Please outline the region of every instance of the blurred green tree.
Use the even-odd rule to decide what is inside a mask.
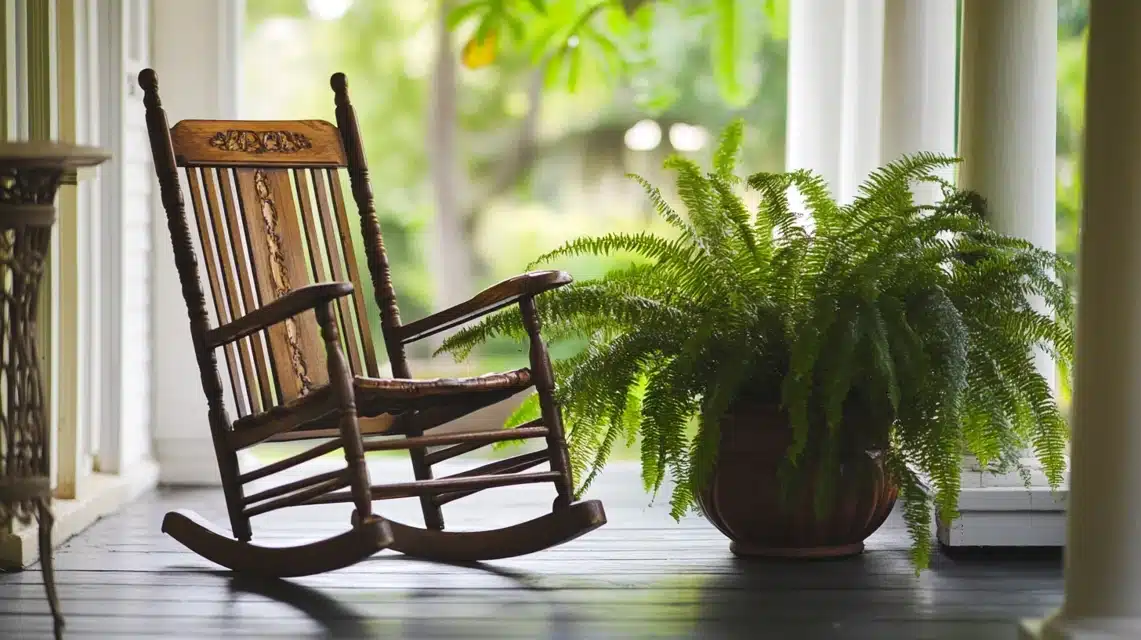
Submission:
[[[1088,0],[1059,0],[1058,41],[1058,137],[1057,218],[1058,250],[1076,262],[1081,212],[1082,142],[1084,123],[1085,86],[1088,34]]]

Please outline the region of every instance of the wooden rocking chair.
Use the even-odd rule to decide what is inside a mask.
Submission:
[[[147,68],[139,74],[154,162],[188,315],[233,537],[187,510],[167,513],[162,530],[203,557],[237,572],[283,577],[320,573],[351,565],[386,547],[413,556],[453,563],[523,555],[569,541],[606,523],[599,501],[575,501],[561,418],[553,396],[553,376],[536,309],[534,296],[572,281],[564,271],[530,272],[494,285],[466,302],[406,325],[401,323],[371,191],[361,137],[343,73],[331,76],[337,125],[322,121],[229,121],[185,120],[170,128],[159,97],[156,72]],[[413,379],[405,355],[405,345],[510,305],[518,303],[530,336],[530,368],[461,379]],[[550,513],[508,528],[469,532],[445,532],[440,506],[487,488],[551,482],[557,495]],[[353,502],[351,529],[329,539],[301,546],[267,547],[252,544],[251,517],[284,507]],[[540,399],[542,419],[517,428],[478,432],[429,434],[432,429],[534,386]],[[338,170],[347,169],[393,378],[380,378]],[[434,480],[432,465],[501,440],[545,438],[546,448]],[[263,441],[329,439],[300,454],[244,473],[238,468],[237,451]],[[363,457],[366,451],[408,449],[416,481],[373,486]],[[343,449],[346,468],[291,481],[248,495],[243,487],[338,449]],[[176,167],[185,169],[218,326],[211,326]],[[372,511],[373,500],[419,497],[426,527],[414,527],[383,518]],[[221,348],[226,359],[239,417],[232,421],[225,407],[215,352]],[[527,471],[548,462],[550,471]]]

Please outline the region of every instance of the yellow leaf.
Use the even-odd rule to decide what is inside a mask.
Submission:
[[[497,50],[497,36],[494,30],[490,30],[482,40],[477,39],[478,36],[473,36],[463,47],[461,59],[465,66],[472,69],[480,68],[488,65],[495,61]]]

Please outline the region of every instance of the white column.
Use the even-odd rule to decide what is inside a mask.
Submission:
[[[963,0],[960,112],[960,186],[980,193],[988,202],[992,223],[999,231],[1028,240],[1046,249],[1055,250],[1055,209],[1057,0]],[[1031,492],[1017,473],[1000,476],[983,471],[974,460],[966,460],[959,509],[962,517],[951,523],[939,523],[939,539],[945,544],[955,546],[1061,546],[1065,541],[1064,516],[1066,489],[1053,494],[1029,451],[1024,462],[1033,470]],[[1040,372],[1052,383],[1056,378],[1054,364],[1044,352],[1037,355]]]
[[[961,124],[961,186],[981,192],[990,204],[991,221],[1000,232],[1022,237],[1045,249],[1056,250],[1055,171],[1056,158],[1057,50],[1057,0],[964,0]]]
[[[954,154],[955,113],[955,38],[956,0],[885,0],[882,98],[883,124],[880,145],[881,163],[893,162],[903,155],[922,151],[950,155]],[[933,203],[938,195],[938,185],[923,184],[915,186],[917,199],[925,203]]]
[[[1067,534],[1065,598],[1062,608],[1043,625],[1028,622],[1023,628],[1023,638],[1082,639],[1141,638],[1141,468],[1141,326],[1141,289],[1136,285],[1141,274],[1141,120],[1141,3],[1130,0],[1091,0],[1084,159],[1084,197],[1081,234],[1072,452],[1071,500]]]
[[[789,5],[788,81],[787,89],[786,170],[811,169],[822,176],[837,194],[841,185],[839,142],[841,138],[845,0],[796,0]]]
[[[880,149],[882,84],[884,60],[884,24],[885,0],[846,0],[844,22],[843,97],[838,197],[843,202],[849,202],[857,195],[859,187],[870,173],[878,167],[881,161]]]

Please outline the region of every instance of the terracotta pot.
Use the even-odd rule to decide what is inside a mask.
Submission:
[[[709,483],[696,499],[705,516],[732,541],[730,548],[738,556],[801,558],[840,557],[862,553],[864,540],[881,526],[893,508],[898,494],[882,464],[879,449],[862,446],[847,446],[842,454],[833,485],[835,492],[831,510],[818,520],[815,514],[813,482],[807,482],[783,504],[778,472],[791,438],[791,430],[783,414],[768,405],[736,409],[723,420],[718,458]]]

